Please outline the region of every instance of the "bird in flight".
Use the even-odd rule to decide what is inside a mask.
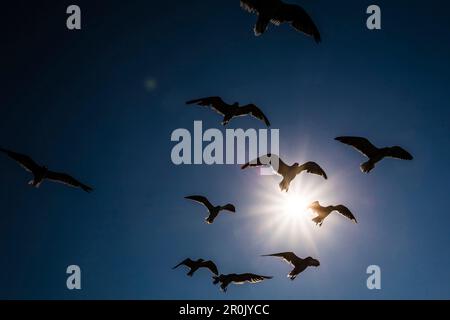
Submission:
[[[254,32],[256,36],[258,36],[264,33],[270,23],[278,26],[283,23],[288,23],[296,30],[303,33],[308,36],[313,37],[316,42],[317,43],[321,42],[321,35],[315,23],[306,11],[298,5],[285,3],[279,0],[241,0],[241,7],[245,10],[251,13],[255,13],[258,17],[257,21],[254,27]]]
[[[283,180],[279,184],[281,191],[288,191],[291,181],[294,180],[297,175],[304,171],[308,173],[319,175],[326,179],[328,178],[325,172],[317,163],[313,162],[307,162],[301,165],[295,163],[290,166],[281,160],[277,155],[267,154],[267,155],[260,157],[257,159],[243,165],[240,169],[245,169],[251,167],[271,166],[277,173],[283,177]]]
[[[312,266],[316,267],[320,266],[320,262],[318,260],[311,258],[313,257],[308,257],[304,259],[300,258],[292,252],[285,252],[281,253],[278,253],[266,255],[262,255],[264,256],[277,257],[284,259],[287,263],[291,264],[294,268],[288,275],[288,276],[291,280],[295,280],[296,277],[308,267],[312,267]]]
[[[235,206],[231,204],[227,204],[223,206],[216,206],[212,205],[208,199],[206,197],[197,195],[192,195],[194,196],[186,196],[185,199],[193,200],[194,201],[202,204],[207,208],[209,213],[208,218],[207,216],[205,220],[207,224],[212,224],[221,211],[225,210],[231,212],[236,212]]]
[[[365,173],[369,173],[375,166],[381,160],[386,157],[394,158],[404,160],[413,160],[413,156],[409,152],[402,148],[398,146],[379,148],[375,147],[368,139],[361,137],[356,137],[345,136],[334,138],[336,140],[353,147],[368,158],[370,159],[360,165],[361,171]]]
[[[241,106],[236,102],[232,105],[226,103],[219,97],[208,97],[192,100],[185,103],[189,105],[192,104],[196,104],[202,106],[209,107],[224,117],[222,125],[226,126],[233,118],[243,116],[251,115],[257,119],[263,121],[266,126],[270,127],[270,122],[261,110],[254,104],[249,104]]]
[[[226,292],[227,290],[228,285],[232,283],[236,284],[253,283],[258,283],[267,279],[272,279],[272,277],[253,274],[251,273],[245,273],[243,274],[230,274],[224,275],[222,274],[218,276],[213,276],[213,284],[217,284],[220,283],[220,287],[223,292]]]
[[[49,180],[55,182],[61,183],[73,187],[82,189],[86,192],[90,192],[94,190],[92,188],[80,182],[68,174],[51,171],[45,166],[41,166],[36,163],[31,157],[18,153],[4,149],[0,148],[0,151],[4,153],[21,165],[24,169],[33,174],[34,178],[28,184],[34,186],[32,187],[38,188],[44,180]]]
[[[192,277],[197,270],[201,268],[205,268],[210,270],[213,274],[218,275],[218,269],[214,262],[210,261],[211,260],[206,261],[203,259],[199,259],[195,261],[190,259],[191,258],[187,258],[174,267],[172,268],[175,269],[179,267],[179,266],[183,265],[189,268],[190,269],[187,275]]]
[[[320,205],[319,201],[315,201],[315,202],[311,204],[308,208],[310,209],[318,215],[316,217],[312,219],[316,224],[316,225],[320,226],[322,225],[325,218],[334,211],[336,211],[345,217],[346,217],[351,220],[355,223],[357,223],[357,221],[355,217],[349,209],[345,206],[341,205],[324,207]]]

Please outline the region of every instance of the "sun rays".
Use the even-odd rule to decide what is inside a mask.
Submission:
[[[264,239],[264,246],[274,246],[282,250],[287,247],[293,247],[312,254],[318,254],[316,245],[318,240],[326,240],[328,234],[332,233],[335,225],[332,220],[327,224],[326,228],[318,228],[311,219],[316,215],[307,207],[313,202],[322,199],[331,199],[335,197],[336,193],[336,186],[332,180],[324,181],[320,178],[305,174],[300,174],[292,183],[289,192],[281,192],[278,185],[282,178],[279,176],[261,176],[251,181],[255,184],[255,194],[251,196],[256,198],[255,204],[248,208],[249,219],[257,221],[257,226],[252,224],[253,231],[252,234],[257,239]]]

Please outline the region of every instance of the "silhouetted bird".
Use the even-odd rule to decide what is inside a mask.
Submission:
[[[222,125],[226,125],[235,117],[250,115],[264,122],[266,126],[270,126],[270,122],[264,114],[256,105],[252,104],[248,104],[240,107],[238,102],[235,102],[232,106],[226,103],[219,97],[207,97],[204,98],[193,100],[186,102],[186,104],[197,104],[197,105],[210,107],[218,113],[225,117],[223,120]]]
[[[55,182],[62,183],[69,186],[82,189],[87,192],[90,192],[94,189],[80,182],[68,174],[55,172],[51,171],[45,166],[41,166],[36,163],[33,159],[26,155],[21,154],[0,148],[0,151],[5,153],[11,158],[17,162],[26,170],[32,173],[35,178],[29,182],[29,185],[38,188],[44,180],[50,180]]]
[[[342,215],[353,221],[355,223],[357,223],[357,220],[348,208],[342,205],[322,207],[318,201],[313,202],[308,208],[310,209],[317,214],[317,217],[316,217],[312,219],[316,224],[317,225],[321,226],[322,225],[325,218],[334,211],[338,212]]]
[[[364,155],[370,159],[366,162],[361,164],[360,169],[361,167],[362,172],[368,173],[375,167],[376,163],[382,160],[383,158],[388,157],[405,160],[412,160],[413,156],[408,152],[399,146],[379,148],[375,147],[368,139],[361,137],[351,137],[346,136],[334,138],[336,140],[353,147]]]
[[[220,211],[225,210],[231,212],[235,212],[236,210],[234,205],[230,204],[228,204],[224,206],[213,206],[206,197],[202,196],[195,195],[191,196],[188,196],[184,198],[195,201],[202,204],[208,209],[209,215],[205,220],[207,224],[212,224],[220,212]]]
[[[241,7],[251,13],[255,13],[258,17],[254,30],[256,37],[264,33],[270,23],[278,26],[283,23],[289,23],[294,29],[314,38],[314,39],[318,44],[321,40],[321,36],[319,31],[312,19],[304,9],[298,5],[292,4],[286,4],[279,0],[241,0]]]
[[[218,276],[213,276],[213,284],[217,284],[220,283],[220,287],[222,291],[226,292],[227,290],[227,286],[231,283],[237,284],[250,283],[257,283],[263,281],[267,279],[272,279],[272,277],[268,276],[264,276],[248,273],[244,273],[246,274],[230,274],[224,275],[222,274]]]
[[[281,253],[278,253],[266,255],[262,256],[267,256],[278,257],[282,258],[287,262],[293,266],[294,268],[288,275],[288,277],[292,280],[294,280],[297,276],[299,274],[304,271],[307,267],[311,267],[312,266],[316,267],[320,266],[320,262],[318,260],[311,258],[313,257],[308,257],[304,259],[300,258],[297,256],[292,252],[285,252]]]
[[[189,276],[193,276],[196,271],[201,268],[205,268],[210,270],[213,274],[218,275],[218,270],[216,265],[211,261],[210,260],[206,261],[202,259],[199,259],[195,261],[190,259],[191,258],[188,258],[183,261],[174,267],[172,268],[175,269],[182,265],[186,266],[190,269],[188,273],[186,274]]]
[[[285,190],[287,192],[289,188],[291,181],[299,174],[304,171],[308,173],[319,175],[326,179],[327,179],[327,176],[323,169],[315,162],[307,162],[302,165],[295,163],[290,166],[283,162],[279,157],[275,155],[267,154],[267,155],[260,157],[257,159],[243,165],[240,169],[245,169],[248,167],[255,167],[266,166],[270,165],[276,172],[284,178],[279,184],[281,191]],[[276,168],[276,164],[278,161],[278,168]]]

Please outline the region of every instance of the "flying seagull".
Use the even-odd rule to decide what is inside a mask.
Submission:
[[[223,206],[213,206],[206,197],[197,195],[192,195],[194,196],[187,196],[184,198],[195,201],[202,204],[208,209],[209,215],[205,220],[207,224],[212,224],[220,212],[220,211],[225,210],[231,212],[236,212],[235,206],[231,204],[227,204]]]
[[[308,257],[304,259],[300,258],[292,252],[284,252],[282,253],[278,253],[266,255],[262,255],[265,256],[278,257],[284,259],[287,263],[291,264],[294,268],[288,275],[288,276],[291,280],[295,280],[296,277],[308,267],[312,266],[316,267],[320,266],[320,262],[318,260],[311,258],[313,257]]]
[[[336,140],[353,147],[357,150],[364,155],[370,159],[366,162],[361,164],[360,167],[362,172],[368,173],[374,168],[376,164],[384,158],[389,157],[404,160],[413,160],[413,156],[408,152],[402,148],[398,146],[379,148],[375,147],[368,139],[361,137],[354,137],[345,136],[334,138]]]
[[[336,211],[345,217],[346,217],[351,220],[355,223],[357,223],[357,221],[355,217],[349,209],[343,205],[331,206],[324,207],[320,205],[319,201],[315,201],[315,202],[311,204],[308,208],[310,209],[317,214],[317,217],[316,217],[312,219],[316,224],[317,225],[321,226],[322,225],[325,218],[334,211]]]
[[[199,259],[195,261],[190,259],[191,258],[187,258],[174,267],[172,268],[175,269],[179,267],[179,266],[183,265],[189,268],[190,269],[187,275],[192,277],[197,270],[201,268],[205,268],[210,270],[213,274],[218,275],[218,270],[216,265],[211,261],[210,260],[206,261],[202,259]]]
[[[283,23],[289,23],[296,30],[314,38],[314,39],[318,44],[321,40],[321,36],[319,31],[312,19],[304,9],[298,5],[285,3],[279,0],[241,0],[241,7],[245,10],[251,13],[255,13],[258,17],[257,21],[254,27],[254,32],[256,36],[258,36],[264,33],[270,23],[278,26]]]
[[[245,273],[243,274],[230,274],[224,275],[222,274],[218,276],[213,276],[213,284],[217,284],[220,283],[220,287],[223,292],[227,292],[227,286],[231,283],[237,284],[252,283],[257,283],[263,281],[267,279],[272,279],[272,277],[259,275],[249,273]]]
[[[261,110],[254,104],[249,104],[241,106],[236,102],[232,105],[226,103],[219,97],[207,97],[203,98],[197,99],[186,102],[186,104],[196,104],[202,106],[209,107],[224,117],[222,124],[225,126],[235,117],[250,115],[264,122],[266,126],[270,126],[270,122]]]
[[[276,172],[284,178],[279,184],[281,191],[285,190],[287,192],[289,188],[291,181],[294,180],[297,175],[304,171],[308,173],[319,175],[326,179],[327,179],[327,176],[323,169],[315,162],[307,162],[301,165],[295,163],[290,166],[281,160],[277,155],[267,154],[267,155],[260,157],[257,159],[243,165],[240,169],[245,169],[249,167],[257,167],[266,166],[270,165]],[[278,169],[277,167],[278,162]]]
[[[50,180],[54,182],[62,183],[69,186],[82,189],[86,192],[90,192],[94,190],[90,187],[80,182],[68,174],[51,171],[45,166],[41,166],[36,163],[31,157],[18,153],[4,149],[0,148],[0,151],[8,155],[12,159],[19,163],[24,169],[33,174],[34,179],[27,184],[34,186],[32,187],[38,188],[44,180]]]

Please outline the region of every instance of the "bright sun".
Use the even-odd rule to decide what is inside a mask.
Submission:
[[[251,182],[257,184],[252,186],[257,190],[254,195],[256,199],[255,204],[249,207],[247,212],[253,216],[252,221],[257,223],[256,229],[254,224],[251,225],[255,238],[263,241],[264,245],[275,247],[280,247],[280,251],[286,248],[297,248],[314,253],[317,251],[316,243],[318,239],[325,239],[333,227],[331,223],[327,223],[327,228],[321,228],[320,230],[312,220],[316,215],[308,208],[311,203],[318,200],[328,203],[330,195],[333,195],[333,187],[332,183],[314,175],[302,174],[297,176],[291,184],[288,192],[281,192],[278,184],[282,178],[278,176],[261,176]]]
[[[282,201],[282,208],[283,214],[287,216],[286,219],[301,219],[306,216],[308,212],[308,208],[309,204],[307,199],[301,195],[297,194],[292,194],[287,193],[282,195],[283,200]]]

